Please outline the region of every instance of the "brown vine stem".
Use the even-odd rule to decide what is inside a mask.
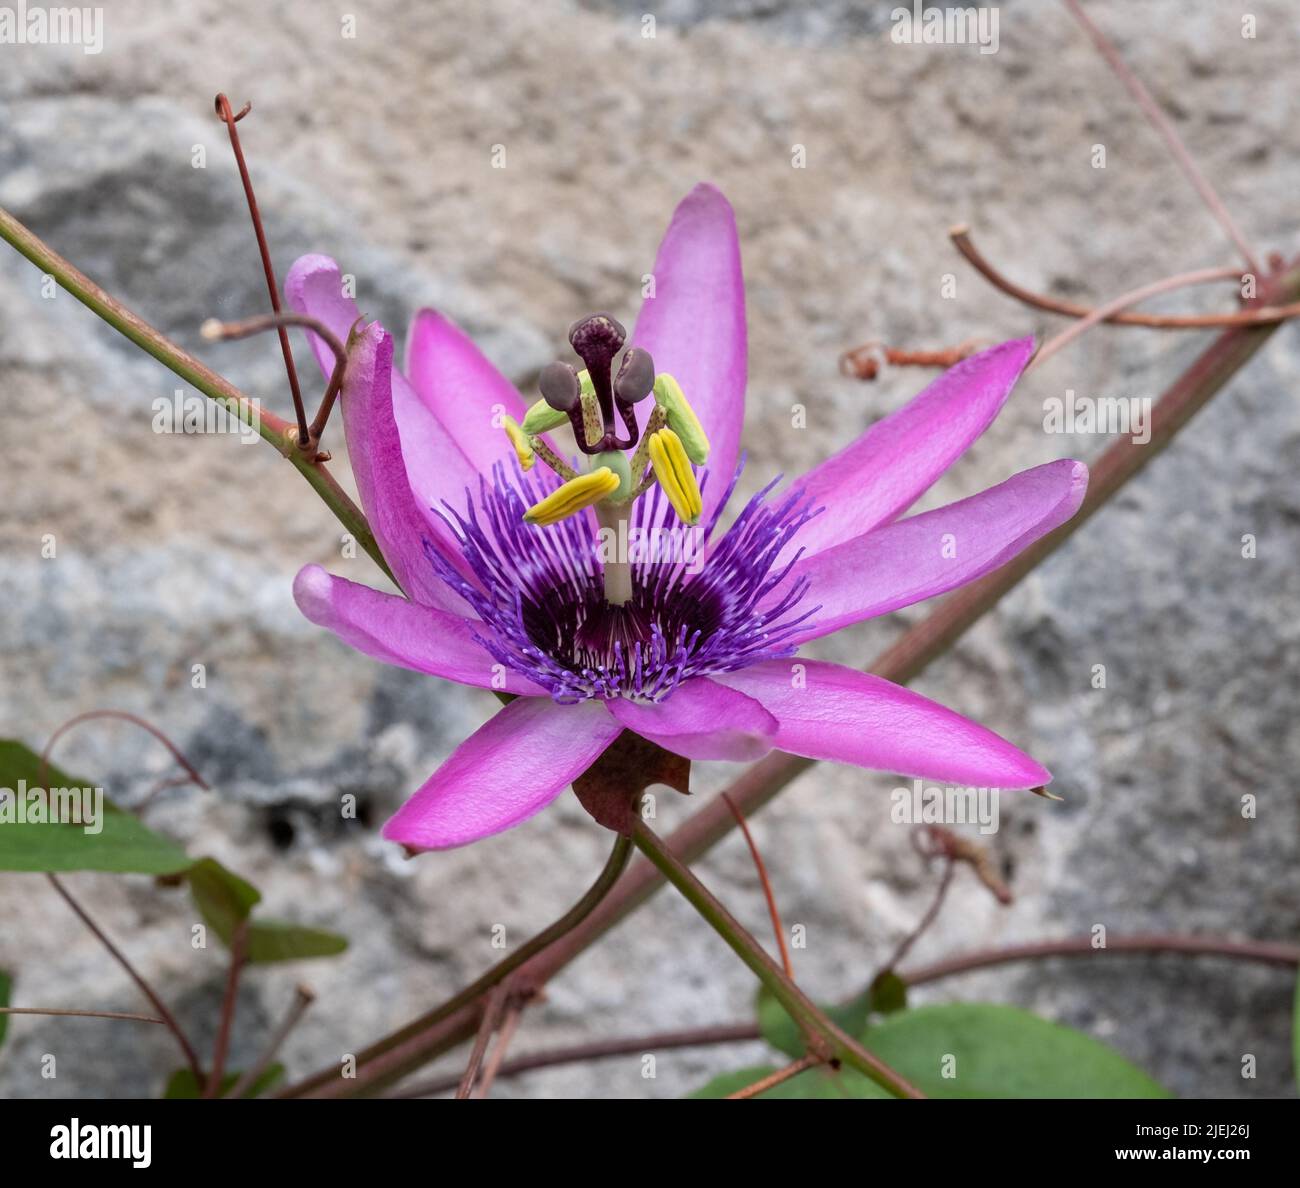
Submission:
[[[877,976],[877,980],[886,973],[895,972],[897,964],[903,961],[914,945],[933,923],[940,911],[950,888],[956,868],[956,860],[950,855],[945,855],[941,877],[933,898],[927,910],[914,928],[902,939]]]
[[[166,1026],[166,1019],[136,1013],[55,1008],[38,1008],[0,1007],[0,1014],[9,1015],[26,1015],[94,1018],[116,1020],[132,1021]]]
[[[39,779],[42,785],[47,784],[50,756],[56,743],[66,732],[87,721],[109,719],[127,722],[149,733],[164,746],[186,773],[186,782],[191,782],[207,792],[210,787],[176,744],[160,729],[138,715],[125,711],[110,709],[101,709],[83,712],[69,719],[57,728],[48,740],[40,756]]]
[[[299,985],[296,989],[294,1003],[259,1058],[238,1080],[232,1087],[227,1096],[233,1099],[241,1098],[257,1081],[269,1066],[283,1044],[307,1010],[315,1000],[315,993],[306,985]]]
[[[173,788],[191,786],[193,782],[189,776],[175,776],[164,778],[157,782],[134,809],[137,816],[143,817],[162,793]]]
[[[501,982],[489,993],[469,1059],[455,1096],[457,1100],[466,1100],[470,1098],[489,1043],[504,1015],[510,992],[508,979]]]
[[[1223,314],[1188,315],[1170,315],[1123,311],[1112,312],[1103,319],[1106,323],[1129,325],[1160,329],[1219,329],[1276,324],[1300,315],[1300,300],[1278,305],[1259,305],[1249,309]],[[1094,308],[1040,294],[1017,284],[998,271],[976,248],[971,238],[969,228],[963,224],[949,230],[950,240],[961,255],[992,285],[1026,306],[1073,318],[1088,318],[1096,312]]]
[[[1163,954],[1218,957],[1293,968],[1300,967],[1300,947],[1280,942],[1238,941],[1226,938],[1151,934],[1108,938],[1106,948],[1096,949],[1090,936],[1070,938],[975,951],[897,974],[911,988],[968,972],[1026,960],[1113,955],[1144,955]],[[607,1039],[525,1054],[504,1063],[496,1074],[503,1079],[547,1068],[590,1061],[688,1048],[748,1042],[762,1038],[759,1026],[750,1021],[669,1032]],[[404,1097],[432,1096],[455,1088],[458,1077],[444,1076],[411,1086],[400,1093]]]
[[[247,954],[248,921],[246,917],[237,924],[231,939],[229,970],[214,1049],[212,1070],[202,1096],[210,1099],[219,1096],[224,1072],[235,1011],[238,985]]]
[[[173,1014],[152,987],[135,968],[128,959],[67,889],[57,875],[47,872],[45,876],[58,893],[128,975],[151,1004],[168,1029],[174,1036],[195,1079],[196,1085],[202,1085],[204,1080],[197,1054]]]
[[[819,1066],[822,1062],[816,1057],[809,1054],[766,1076],[728,1095],[728,1100],[743,1100],[755,1097],[766,1091],[782,1084],[803,1072]]]
[[[219,94],[213,100],[217,116],[227,125],[232,151],[236,161],[252,222],[273,312],[278,315],[281,311],[278,285],[262,220],[236,126],[237,122],[251,111],[251,103],[246,104],[236,116],[224,92]],[[277,329],[296,416],[299,448],[306,450],[311,443],[302,395],[286,327],[282,323]]]
[[[1141,953],[1147,954],[1170,953],[1191,956],[1216,956],[1290,967],[1300,966],[1300,947],[1280,942],[1254,941],[1239,941],[1226,938],[1151,934],[1135,934],[1121,937],[1108,937],[1104,947],[1096,947],[1091,936],[1034,942],[962,954],[899,974],[909,987],[921,985],[975,970],[1018,961],[1058,957],[1079,957]]]
[[[1093,467],[1088,493],[1076,516],[993,573],[945,597],[929,615],[909,629],[869,667],[877,675],[902,684],[913,679],[941,655],[1028,573],[1050,556],[1155,457],[1189,421],[1273,335],[1279,322],[1233,327],[1220,333],[1160,397],[1153,409],[1151,440],[1142,447],[1125,438],[1111,445]],[[463,993],[454,1012],[442,1006],[369,1046],[358,1058],[358,1075],[349,1092],[367,1092],[369,1083],[368,1064],[377,1068],[376,1083],[391,1084],[474,1034],[479,1006]],[[621,878],[608,896],[573,930],[535,955],[524,972],[533,984],[542,985],[609,930],[642,905],[664,882],[651,863],[638,863]],[[726,789],[748,817],[776,796],[814,762],[776,752],[748,768]],[[735,823],[719,797],[701,807],[666,840],[669,848],[682,862],[694,862],[728,833]],[[1300,293],[1300,265],[1262,283],[1264,301]],[[314,1094],[339,1080],[334,1068],[321,1071],[283,1093],[287,1096]]]
[[[789,950],[785,940],[784,930],[774,893],[761,853],[744,817],[730,796],[724,791],[721,795],[744,838],[757,871],[766,902],[781,960],[782,967],[787,977],[793,980],[794,975]]]
[[[538,1069],[629,1055],[643,1055],[691,1047],[742,1042],[760,1038],[757,1024],[746,1022],[627,1037],[592,1041],[519,1056],[503,1063],[497,1071],[498,1078],[507,1078]],[[395,1098],[415,1098],[435,1095],[456,1089],[461,1074],[449,1074],[405,1086],[390,1095]]]
[[[347,349],[331,329],[317,318],[293,312],[283,313],[277,310],[274,314],[255,317],[231,323],[212,318],[204,322],[200,329],[201,336],[210,341],[229,341],[241,339],[275,329],[284,334],[289,326],[294,326],[311,330],[328,346],[336,359],[317,413],[311,424],[305,428],[306,439],[299,442],[299,448],[310,454],[315,462],[329,461],[329,453],[320,453],[317,448],[335,401],[342,387],[348,360]]]
[[[1236,246],[1252,273],[1260,276],[1260,269],[1253,252],[1229,211],[1195,161],[1164,112],[1138,77],[1127,64],[1112,41],[1091,21],[1077,0],[1063,0],[1068,10],[1092,40],[1097,49],[1134,98],[1146,117],[1162,138],[1170,152],[1208,209]]]
[[[515,1001],[508,1009],[499,1029],[497,1042],[485,1066],[475,1093],[476,1098],[486,1098],[492,1087],[503,1063],[506,1053],[521,1022],[523,1013],[523,1005]]]
[[[1036,367],[1109,316],[1155,296],[1184,287],[1221,280],[1239,275],[1236,269],[1208,268],[1174,275],[1136,288],[1118,296],[1098,307],[1040,346],[1029,364],[1029,368]]]

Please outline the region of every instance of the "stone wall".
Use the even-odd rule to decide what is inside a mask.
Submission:
[[[458,319],[521,387],[562,350],[569,321],[597,307],[630,317],[673,204],[701,178],[720,184],[737,208],[749,288],[749,483],[801,470],[910,397],[931,373],[898,369],[871,385],[840,376],[838,352],[870,337],[913,347],[1056,332],[1063,322],[1000,296],[955,256],[945,231],[967,221],[987,254],[1024,285],[1089,303],[1185,268],[1234,263],[1233,251],[1124,92],[1060,5],[1011,0],[999,7],[999,49],[892,44],[886,3],[351,3],[356,37],[344,37],[337,5],[209,1],[173,6],[111,0],[102,54],[76,47],[0,46],[0,203],[157,325],[282,414],[290,407],[274,341],[203,345],[200,322],[261,311],[264,283],[213,93],[255,104],[242,129],[280,276],[302,251],[327,251],[358,277],[360,307],[401,335],[411,309],[432,303]],[[165,793],[150,819],[257,882],[270,912],[345,931],[353,945],[342,959],[253,972],[242,989],[233,1064],[251,1058],[303,979],[320,998],[286,1050],[295,1073],[332,1061],[447,995],[494,959],[493,924],[516,943],[567,907],[601,863],[607,842],[569,796],[524,827],[469,849],[408,862],[377,837],[380,822],[494,707],[491,699],[370,662],[306,623],[291,601],[292,574],[311,560],[363,581],[381,580],[368,560],[340,561],[337,524],[296,475],[266,446],[153,433],[151,402],[181,386],[5,248],[0,251],[0,389],[4,430],[0,524],[0,731],[38,745],[74,712],[107,705],[147,715],[179,741],[215,789]],[[963,870],[946,912],[913,959],[1092,928],[1295,938],[1300,919],[1295,872],[1300,494],[1299,350],[1288,327],[1133,485],[915,684],[918,689],[1012,737],[1053,769],[1064,803],[1008,796],[993,848],[1018,897],[1002,909]],[[1088,4],[1147,82],[1260,250],[1294,248],[1300,135],[1292,97],[1298,30],[1286,2]],[[1292,1094],[1287,972],[1206,959],[1119,957],[1007,968],[925,988],[917,1002],[968,996],[1019,1003],[1106,1039],[1183,1095]],[[816,997],[856,989],[924,909],[934,882],[887,811],[895,777],[819,766],[754,821],[787,922],[808,927],[796,973]],[[526,1021],[515,1049],[745,1017],[753,982],[681,901],[665,893],[559,978]],[[1056,395],[1153,396],[1203,347],[1205,336],[1107,327],[1069,348],[1021,384],[1001,418],[921,505],[932,507],[1059,456],[1098,457],[1107,438],[1044,434],[1043,401]],[[163,1030],[87,1020],[15,1019],[0,1061],[0,1093],[47,1096],[154,1092],[177,1061]],[[14,971],[19,1003],[136,1009],[135,991],[38,876],[0,875],[0,967]],[[79,875],[68,880],[207,1043],[225,975],[222,954],[190,949],[188,900],[139,878]],[[678,1095],[761,1048],[673,1052],[647,1082],[635,1057],[500,1085],[503,1094]],[[68,738],[58,758],[131,802],[168,770],[165,757],[124,726],[94,725]],[[765,933],[763,901],[744,845],[733,835],[697,867],[745,922]],[[863,664],[926,607],[842,634],[818,654]],[[1227,289],[1191,292],[1156,308],[1226,308]],[[367,820],[339,822],[338,796],[359,795]],[[697,801],[732,772],[699,766]],[[692,808],[662,796],[659,823],[668,828]],[[57,1081],[40,1079],[41,1054],[59,1056]],[[1258,796],[1259,819],[1242,820],[1242,794]],[[57,560],[41,559],[44,533],[57,535]],[[1258,1057],[1258,1079],[1241,1078],[1242,1055]],[[337,429],[334,469],[350,483]]]

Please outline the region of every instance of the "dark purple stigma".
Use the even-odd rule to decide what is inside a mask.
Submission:
[[[584,425],[577,372],[570,364],[559,362],[549,364],[539,376],[539,390],[550,407],[568,414],[580,451],[592,455],[615,449],[624,450],[635,448],[640,437],[633,406],[647,397],[653,389],[655,377],[654,365],[650,354],[642,348],[632,347],[626,351],[616,376],[612,374],[614,361],[626,341],[626,330],[617,320],[606,314],[594,314],[573,324],[569,333],[570,343],[585,365],[597,399],[602,419],[603,434],[596,446],[589,445]],[[614,423],[616,410],[629,435],[620,440]]]

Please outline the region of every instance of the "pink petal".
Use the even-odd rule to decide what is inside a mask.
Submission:
[[[441,508],[444,498],[463,510],[465,489],[478,490],[479,473],[429,405],[417,395],[407,378],[393,366],[391,342],[384,363],[391,387],[392,416],[397,424],[408,480],[423,513]],[[323,322],[346,344],[349,332],[359,315],[355,301],[343,295],[343,281],[337,262],[321,254],[301,257],[291,268],[284,287],[290,306]],[[330,374],[334,364],[333,354],[318,336],[308,331],[308,338],[324,374]],[[435,538],[447,547],[450,539],[440,516],[433,516]],[[350,413],[345,399],[343,409],[346,422]],[[459,550],[451,548],[451,556],[459,558]],[[497,459],[509,452],[498,450]]]
[[[712,185],[698,185],[677,207],[654,264],[655,297],[645,299],[630,342],[651,352],[657,372],[673,374],[696,411],[712,444],[708,466],[711,478],[704,491],[704,522],[731,480],[737,461],[742,424],[747,357],[744,287],[734,212],[722,193]]]
[[[349,457],[363,509],[382,552],[403,592],[417,602],[463,614],[464,602],[437,577],[424,551],[424,541],[431,541],[449,556],[460,556],[445,522],[430,510],[430,500],[414,496],[394,414],[393,341],[377,323],[369,326],[353,345],[340,398]]]
[[[355,300],[344,295],[341,272],[336,262],[328,256],[314,254],[304,256],[295,261],[285,279],[284,292],[287,303],[296,312],[310,316],[324,323],[346,348],[350,329],[360,316]],[[335,363],[334,354],[319,336],[307,331],[308,342],[326,379],[332,373]]]
[[[901,408],[869,427],[857,440],[798,480],[791,489],[803,492],[825,510],[801,530],[792,545],[810,555],[863,534],[897,516],[918,499],[990,424],[1001,408],[1033,352],[1035,342],[1029,337],[1007,342],[973,356],[952,367]]]
[[[406,372],[415,391],[477,470],[489,474],[494,464],[514,457],[500,422],[503,414],[521,421],[528,408],[517,390],[478,349],[471,339],[449,319],[430,309],[422,309],[412,321],[408,337]]]
[[[596,701],[564,706],[546,698],[522,698],[510,703],[464,742],[384,826],[383,837],[416,850],[433,850],[457,847],[508,829],[534,815],[557,797],[572,780],[590,766],[622,729]]]
[[[392,412],[399,434],[406,472],[412,493],[420,507],[429,509],[437,524],[445,552],[459,560],[460,550],[453,543],[445,522],[439,514],[447,502],[462,513],[466,510],[467,492],[478,497],[481,474],[464,454],[454,437],[449,433],[400,372],[393,370],[392,375]],[[504,460],[505,452],[495,460]]]
[[[774,743],[779,749],[814,759],[835,761],[905,775],[977,786],[1020,789],[1042,786],[1051,780],[1050,772],[1001,737],[939,704],[881,678],[838,665],[802,659],[768,661],[714,678],[760,701],[780,721]]]
[[[811,585],[802,605],[821,607],[789,642],[794,643],[826,635],[844,626],[916,603],[974,580],[996,568],[1073,515],[1085,495],[1088,473],[1084,463],[1065,459],[1035,467],[967,499],[880,528],[796,563],[788,582],[807,576]]]
[[[333,576],[317,565],[308,565],[299,572],[294,583],[294,598],[305,616],[314,623],[328,629],[348,645],[380,661],[471,685],[535,697],[545,691],[513,670],[498,663],[475,638],[481,623]]]
[[[771,749],[777,720],[754,700],[709,678],[697,677],[683,683],[664,700],[657,703],[640,702],[619,698],[604,703],[615,720],[633,731],[672,752],[690,759],[748,760],[760,757]]]

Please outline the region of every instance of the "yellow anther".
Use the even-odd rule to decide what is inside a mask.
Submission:
[[[524,471],[531,470],[535,462],[535,453],[527,435],[513,418],[506,415],[503,419],[503,427],[515,451],[518,460]]]
[[[676,380],[667,373],[656,376],[653,392],[658,406],[663,409],[669,427],[678,436],[687,456],[697,465],[703,465],[707,460],[710,448],[710,444],[704,429]]]
[[[523,518],[528,522],[544,526],[552,525],[598,502],[619,489],[620,477],[608,466],[603,466],[570,480],[528,510]]]
[[[665,428],[652,435],[649,440],[649,456],[653,471],[679,518],[689,524],[697,524],[702,512],[701,494],[683,441],[673,429]]]

